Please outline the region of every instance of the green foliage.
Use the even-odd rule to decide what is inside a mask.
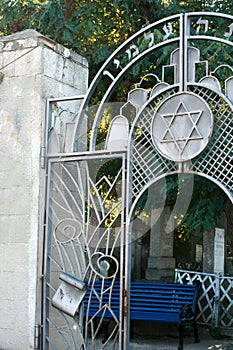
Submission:
[[[188,174],[180,174],[179,177],[174,175],[167,177],[165,182],[163,181],[153,185],[157,187],[151,192],[156,193],[156,198],[152,201],[148,197],[148,190],[143,193],[137,204],[135,212],[135,217],[139,216],[143,212],[148,215],[153,208],[159,208],[163,205],[170,208],[170,211],[173,212],[173,218],[175,222],[175,237],[180,240],[186,241],[194,235],[196,231],[203,233],[212,229],[218,225],[218,221],[225,208],[226,202],[226,195],[216,184],[200,176],[195,176]],[[174,209],[177,202],[181,203],[186,201],[189,205],[187,212],[184,204],[184,212],[182,212],[182,207],[178,206],[179,213],[174,212]],[[148,206],[148,199],[150,203]],[[147,209],[145,208],[147,204]]]
[[[86,57],[91,65],[91,80],[102,64],[117,47],[134,33],[146,25],[167,16],[186,11],[214,10],[228,13],[232,12],[231,6],[224,1],[219,1],[215,2],[211,1],[195,0],[191,1],[149,0],[113,0],[104,2],[100,0],[2,0],[0,7],[0,34],[7,35],[30,28],[34,29]]]
[[[214,183],[199,176],[194,176],[194,186],[193,190],[190,204],[187,212],[179,217],[174,217],[177,221],[176,235],[178,238],[185,239],[189,238],[195,231],[205,232],[210,230],[217,226],[218,220],[221,214],[224,210],[226,201],[224,192]],[[172,208],[177,197],[182,190],[182,185],[178,184],[176,177],[170,177],[170,186],[168,186],[168,202]],[[185,186],[185,183],[182,184]]]

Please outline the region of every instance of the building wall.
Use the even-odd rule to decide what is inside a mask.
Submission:
[[[40,156],[43,133],[43,123],[46,98],[78,95],[86,93],[87,85],[88,69],[86,60],[36,32],[31,30],[27,30],[10,36],[0,38],[0,72],[4,74],[3,78],[0,84],[0,240],[0,349],[25,350],[34,347],[34,329],[36,321],[36,300],[37,270],[40,259],[41,251],[39,247],[41,229],[40,224],[40,202],[43,195],[41,191],[41,181]]]

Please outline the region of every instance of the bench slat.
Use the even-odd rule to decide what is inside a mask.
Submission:
[[[142,320],[147,319],[158,321],[162,319],[165,323],[167,319],[169,323],[174,320],[175,324],[179,322],[179,311],[184,304],[189,304],[195,313],[196,300],[197,298],[197,289],[195,285],[187,285],[171,283],[161,283],[140,281],[142,282],[131,282],[130,299],[130,318]],[[106,305],[110,302],[110,306],[114,314],[119,314],[120,284],[117,280],[112,289],[102,294],[101,299],[101,306]],[[97,312],[100,307],[100,302],[93,291],[90,302],[89,316],[93,316]],[[102,281],[95,281],[94,289],[98,295],[100,295],[103,287],[104,292],[111,284],[107,279],[102,285]],[[87,302],[90,296],[91,291],[89,289],[84,300],[85,315],[87,311]],[[111,318],[111,313],[109,313]]]

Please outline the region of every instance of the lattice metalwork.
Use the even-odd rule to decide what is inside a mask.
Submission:
[[[232,316],[233,304],[233,277],[229,277],[225,276],[226,277],[221,277],[219,278],[220,282],[220,289],[219,310],[219,322],[220,326],[224,327],[228,327],[233,329],[233,320]]]
[[[130,166],[131,170],[132,192],[135,197],[142,190],[144,186],[154,179],[168,172],[176,171],[176,165],[172,162],[164,158],[155,150],[151,136],[151,125],[155,110],[163,100],[171,96],[177,92],[177,88],[172,88],[160,95],[151,102],[143,111],[136,120],[132,130],[134,137],[132,141],[132,146],[130,159],[131,163]]]
[[[233,145],[233,124],[232,107],[228,100],[223,95],[219,95],[215,92],[208,89],[208,88],[197,86],[190,86],[190,90],[196,93],[200,96],[204,98],[206,102],[210,105],[214,116],[214,130],[211,141],[207,148],[193,162],[192,170],[202,174],[205,174],[215,179],[220,183],[222,183],[232,194],[233,190],[233,180],[231,175],[233,170],[232,143]]]
[[[81,349],[97,348],[97,344],[101,343],[101,335],[103,318],[98,318],[98,313],[111,312],[113,319],[112,324],[114,330],[105,341],[101,348],[106,348],[109,343],[119,344],[119,331],[121,319],[120,307],[121,301],[119,299],[119,311],[117,316],[111,308],[111,296],[106,303],[106,296],[103,304],[103,295],[110,294],[115,282],[122,283],[122,267],[124,240],[123,223],[123,206],[122,208],[124,182],[122,178],[124,163],[121,158],[106,158],[104,163],[102,155],[100,158],[90,160],[77,157],[72,159],[54,160],[50,162],[49,173],[49,198],[47,210],[48,214],[47,225],[47,263],[46,288],[47,292],[46,299],[46,329],[45,348],[54,350],[63,348],[76,349]],[[56,291],[59,287],[59,276],[61,272],[67,273],[87,283],[90,289],[88,304],[92,302],[92,297],[99,298],[99,312],[89,318],[88,307],[84,323],[81,307],[77,315],[73,318],[52,306],[51,301]],[[104,166],[114,166],[118,168],[112,178],[106,177],[103,170]],[[95,282],[103,281],[101,291],[95,290]]]
[[[232,146],[233,142],[233,122],[231,105],[224,96],[212,91],[206,87],[189,85],[189,90],[201,97],[209,104],[214,116],[214,128],[211,141],[204,151],[192,161],[192,165],[189,165],[189,171],[204,174],[215,179],[231,192],[233,187],[233,181],[231,175],[233,168]],[[151,100],[140,115],[138,116],[134,131],[135,136],[132,144],[131,157],[132,179],[132,190],[135,195],[139,193],[143,186],[155,178],[163,174],[169,173],[177,170],[176,162],[167,160],[156,151],[153,144],[151,136],[151,124],[156,110],[164,99],[176,93],[174,88],[159,96],[155,100]]]
[[[233,302],[233,277],[222,276],[214,274],[183,270],[176,269],[175,278],[175,282],[180,283],[189,283],[193,284],[197,283],[200,287],[200,295],[198,299],[198,310],[197,321],[201,323],[213,325],[216,327],[224,327],[233,328],[232,312]]]

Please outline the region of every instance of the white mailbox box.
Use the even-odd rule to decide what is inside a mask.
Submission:
[[[86,293],[88,287],[86,283],[77,279],[70,275],[64,272],[62,272],[58,278],[62,281],[55,294],[52,299],[52,305],[61,311],[65,313],[70,316],[74,317],[77,312],[80,305]]]

